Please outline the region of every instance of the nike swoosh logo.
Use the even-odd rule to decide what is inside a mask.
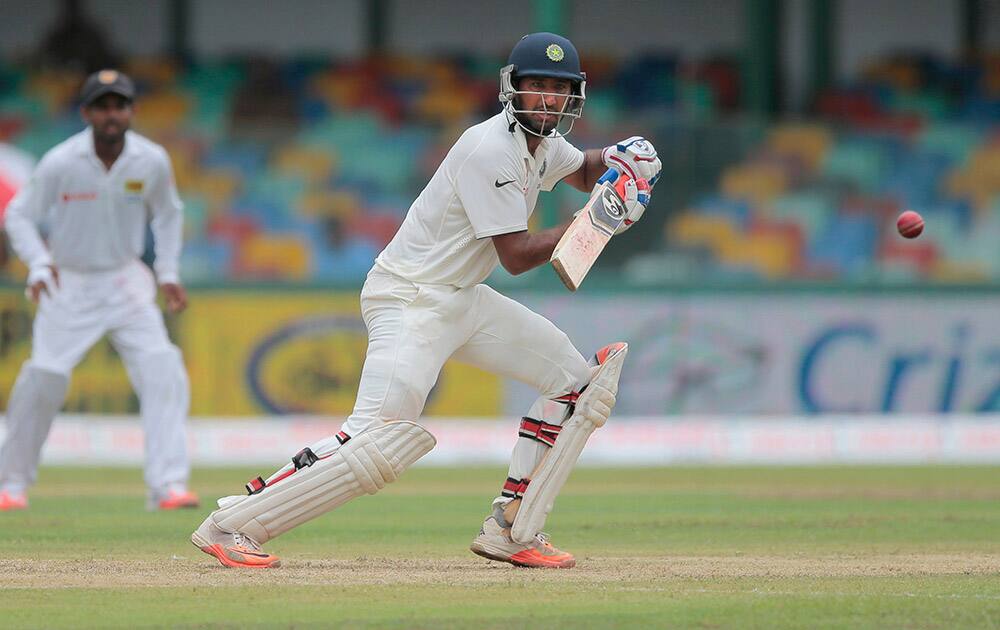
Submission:
[[[512,183],[517,180],[510,180],[502,183],[497,179],[495,182],[495,186],[496,188],[500,188],[508,184]]]

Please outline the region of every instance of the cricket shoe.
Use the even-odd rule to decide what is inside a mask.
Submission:
[[[162,510],[172,510],[196,508],[199,506],[199,497],[193,492],[186,490],[172,490],[168,491],[166,495],[151,495],[147,502],[147,510],[151,511]]]
[[[263,551],[258,543],[249,537],[237,532],[226,532],[217,526],[210,515],[191,536],[192,543],[204,552],[217,558],[223,566],[232,568],[236,567],[251,568],[276,568],[281,566],[280,558]]]
[[[535,568],[570,568],[575,566],[576,560],[572,554],[559,550],[550,543],[546,534],[538,533],[530,544],[516,543],[510,538],[510,527],[502,527],[495,516],[488,516],[484,522],[480,532],[469,548],[473,553],[490,559],[509,563],[517,566]]]
[[[26,496],[22,493],[4,491],[0,491],[0,511],[7,511],[24,510],[28,508],[28,502]]]

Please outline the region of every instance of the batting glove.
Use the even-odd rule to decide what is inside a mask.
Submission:
[[[602,160],[605,166],[612,168],[624,175],[628,175],[633,180],[647,180],[651,189],[659,179],[662,166],[652,143],[640,136],[634,136],[602,149]]]
[[[624,220],[615,231],[616,236],[627,230],[642,217],[651,198],[651,187],[646,179],[633,179],[627,176],[622,176],[615,170],[611,169],[598,180],[597,184],[608,182],[614,184],[615,189],[624,201],[626,211],[626,215]]]

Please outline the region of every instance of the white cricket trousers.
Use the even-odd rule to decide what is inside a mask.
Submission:
[[[590,368],[566,335],[547,319],[485,285],[459,288],[448,285],[415,284],[375,266],[368,275],[361,294],[361,310],[369,335],[369,343],[354,410],[342,428],[350,437],[380,423],[397,420],[418,421],[428,395],[446,361],[451,358],[533,386],[546,398],[554,398],[578,390],[590,380]]]
[[[64,402],[68,379],[73,369],[105,333],[120,356],[139,399],[145,439],[145,480],[153,496],[186,486],[189,473],[189,462],[186,447],[185,423],[189,407],[189,385],[179,349],[169,340],[161,312],[155,303],[156,287],[152,272],[138,259],[123,268],[111,271],[82,273],[60,268],[60,287],[47,296],[43,294],[33,326],[32,354],[30,360],[23,365],[11,395],[7,413],[7,434],[0,456],[0,489],[22,492],[35,480],[42,446],[48,434],[53,418]]]

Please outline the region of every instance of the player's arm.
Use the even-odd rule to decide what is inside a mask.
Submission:
[[[547,262],[555,246],[568,224],[535,233],[528,233],[528,211],[524,194],[526,185],[524,167],[519,155],[504,154],[487,147],[468,156],[454,176],[455,190],[465,210],[477,239],[491,238],[501,264],[511,275],[517,275]]]
[[[584,159],[580,167],[575,171],[566,176],[562,181],[583,192],[590,192],[596,184],[598,180],[608,167],[604,165],[602,158],[602,150],[596,149],[592,149],[584,152]]]
[[[649,203],[651,187],[659,177],[660,162],[651,143],[639,137],[633,137],[600,150],[584,151],[581,165],[562,180],[584,192],[590,192],[609,169],[613,169],[622,175],[619,192],[625,202],[626,216],[616,233],[624,231],[640,219]],[[517,275],[548,262],[557,244],[572,221],[534,234],[522,230],[492,237],[502,265],[510,274]]]
[[[171,312],[180,312],[187,306],[187,296],[179,278],[179,260],[181,249],[183,225],[183,206],[175,185],[169,157],[164,150],[159,156],[160,161],[158,173],[148,199],[151,213],[150,227],[154,237],[155,260],[153,265],[157,280],[164,294],[167,307]]]
[[[578,169],[565,177],[563,181],[584,192],[590,192],[601,176],[609,168],[636,181],[646,179],[652,190],[659,178],[662,166],[656,151],[651,142],[640,136],[632,136],[600,150],[589,150],[584,153],[584,161]]]
[[[41,221],[45,211],[51,206],[55,198],[56,180],[50,160],[43,158],[26,185],[19,190],[6,209],[4,225],[15,253],[30,268],[27,280],[29,297],[36,302],[42,292],[58,286],[58,272],[54,266],[51,255],[39,232],[38,225]]]
[[[534,233],[523,231],[492,236],[492,239],[502,266],[513,275],[518,275],[548,262],[556,245],[571,222],[567,222],[558,226]]]

